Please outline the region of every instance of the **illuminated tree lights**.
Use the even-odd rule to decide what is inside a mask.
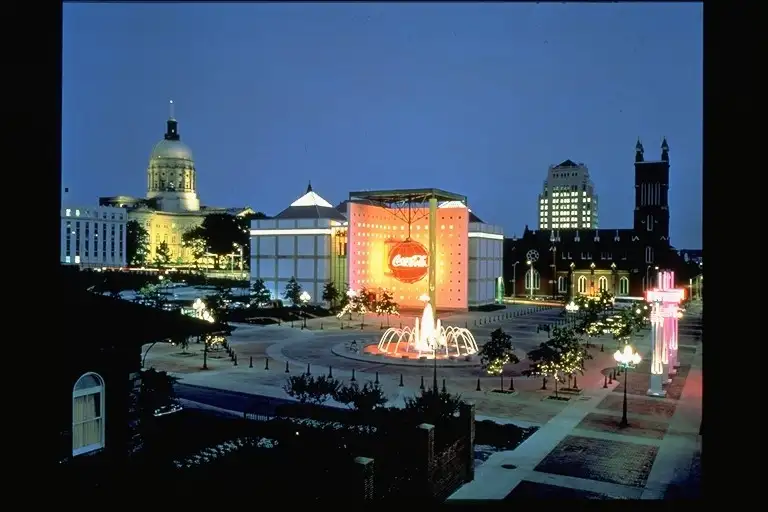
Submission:
[[[581,345],[574,331],[570,329],[562,329],[555,327],[551,338],[532,351],[528,353],[528,358],[531,362],[530,368],[524,371],[523,375],[532,376],[554,377],[555,383],[555,395],[557,398],[557,383],[565,376],[579,373],[583,375],[582,360],[592,358]]]
[[[512,336],[504,332],[502,329],[498,328],[491,333],[490,340],[483,345],[479,352],[482,366],[488,374],[493,375],[501,376],[501,388],[503,391],[503,369],[506,364],[518,364],[519,358],[515,355],[512,343]]]
[[[383,289],[381,293],[381,297],[375,303],[375,311],[378,316],[385,315],[387,316],[387,320],[389,323],[389,315],[399,315],[399,305],[395,302],[392,294],[389,290]]]

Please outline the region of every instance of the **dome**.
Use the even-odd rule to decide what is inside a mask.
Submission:
[[[179,140],[175,140],[163,139],[156,144],[153,149],[150,158],[151,160],[168,159],[183,159],[192,161],[193,157],[190,148]]]

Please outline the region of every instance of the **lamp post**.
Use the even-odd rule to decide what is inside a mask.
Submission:
[[[575,263],[571,262],[569,266],[570,270],[570,277],[569,275],[570,286],[571,292],[570,297],[571,301],[575,295],[574,290],[574,278],[573,280],[574,275]]]
[[[618,350],[614,353],[614,357],[619,367],[624,369],[624,381],[623,400],[622,419],[619,427],[624,428],[628,426],[627,411],[627,378],[628,370],[635,368],[637,364],[639,364],[642,358],[638,353],[633,350],[631,346],[627,344],[622,352]]]
[[[302,307],[303,318],[303,322],[302,329],[305,329],[307,325],[306,322],[307,315],[306,312],[306,306],[311,298],[310,294],[306,291],[303,291],[300,295],[300,299]]]
[[[595,295],[595,284],[594,277],[596,264],[593,261],[590,265],[591,274],[590,281],[590,295]]]
[[[612,280],[613,294],[615,298],[618,295],[616,275],[617,274],[615,262],[612,262],[610,268],[611,266],[612,276]]]
[[[533,277],[534,279],[533,273],[533,269],[532,264],[534,263],[530,260],[527,260],[526,263],[528,267],[527,276],[528,274],[529,299],[533,299]]]
[[[513,266],[513,270],[512,289],[512,304],[514,304],[514,300],[516,295],[516,266],[521,262],[519,261],[515,261],[512,266]]]

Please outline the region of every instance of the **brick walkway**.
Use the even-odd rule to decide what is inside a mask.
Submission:
[[[701,420],[701,380],[703,347],[699,338],[682,334],[685,325],[695,322],[697,310],[694,305],[681,322],[680,355],[681,368],[667,386],[667,398],[648,397],[649,377],[647,361],[627,375],[628,411],[629,428],[619,428],[622,411],[624,375],[607,389],[591,393],[592,399],[573,402],[515,450],[493,454],[476,472],[475,480],[459,489],[449,500],[478,499],[514,500],[518,498],[616,499],[652,499],[694,497],[700,493],[701,441],[698,431]],[[638,352],[648,353],[650,347],[638,342]]]

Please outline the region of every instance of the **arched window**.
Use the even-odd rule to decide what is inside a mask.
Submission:
[[[653,248],[649,246],[645,248],[645,253],[646,263],[650,264],[653,263],[654,259]]]
[[[607,279],[605,276],[600,276],[598,280],[598,287],[600,291],[607,291],[608,288]]]
[[[525,286],[526,290],[538,290],[540,287],[540,275],[538,271],[534,269],[529,269],[525,275]]]
[[[646,224],[647,231],[653,231],[654,224],[654,220],[653,215],[648,214],[650,215],[647,215]]]
[[[86,373],[78,379],[73,389],[72,446],[74,456],[79,455],[103,448],[105,443],[104,414],[105,403],[104,396],[104,381],[97,373]]]
[[[566,293],[567,291],[567,281],[565,277],[563,276],[559,276],[558,279],[558,293]]]
[[[629,279],[626,277],[621,277],[619,283],[619,295],[624,296],[630,295],[629,294]]]
[[[587,293],[587,278],[584,276],[580,276],[578,279],[577,283],[577,288],[579,293]]]

